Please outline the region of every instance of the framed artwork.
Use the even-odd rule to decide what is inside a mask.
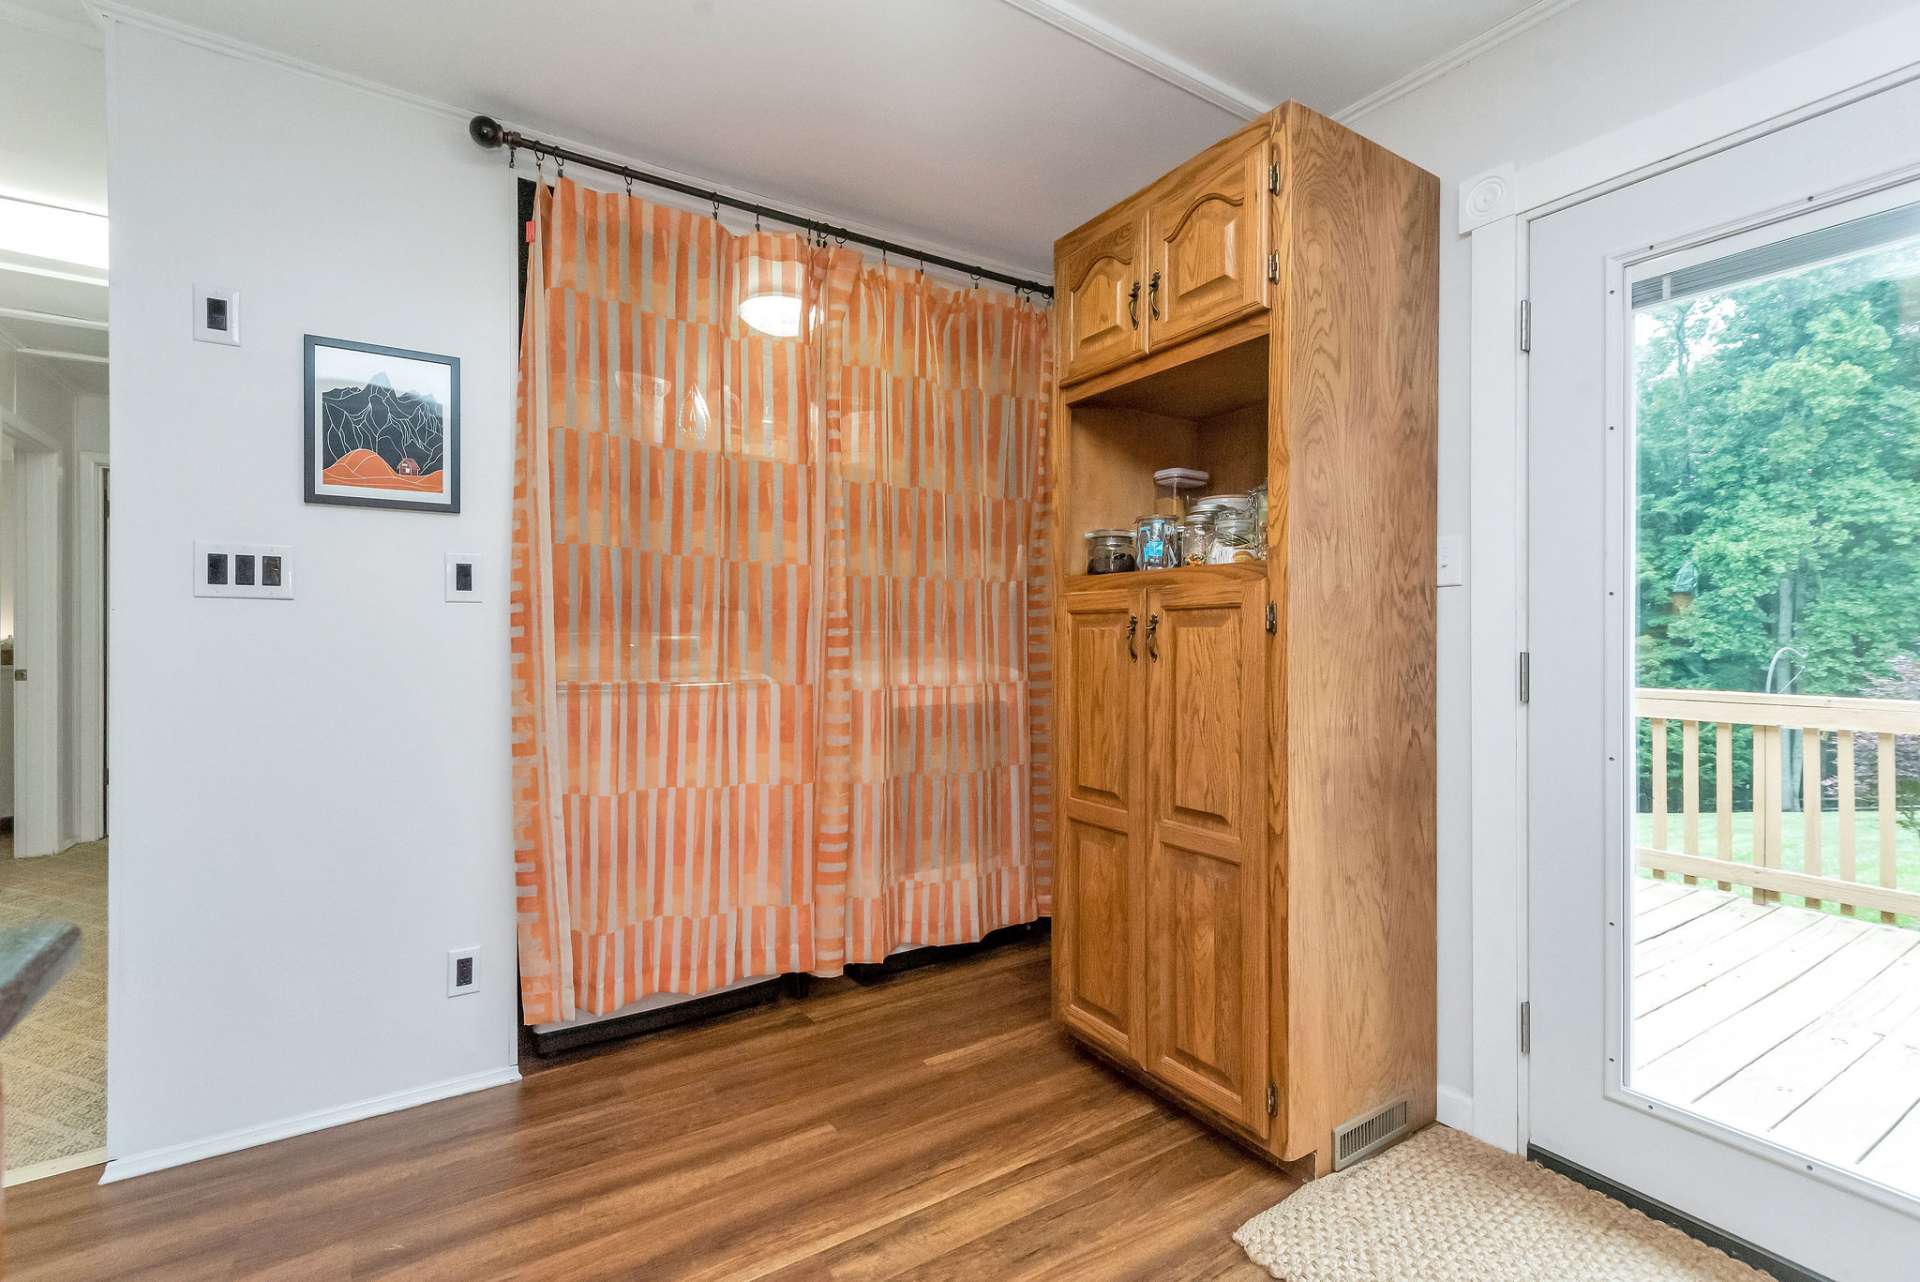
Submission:
[[[452,513],[460,512],[460,362],[455,357],[309,335],[305,339],[305,498],[307,502]]]

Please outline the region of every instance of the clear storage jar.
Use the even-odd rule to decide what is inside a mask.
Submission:
[[[1103,528],[1087,531],[1085,536],[1088,546],[1087,574],[1102,574],[1130,572],[1137,568],[1133,532],[1123,528]]]
[[[1260,559],[1252,514],[1249,507],[1223,506],[1214,513],[1212,523],[1213,543],[1209,559],[1210,563],[1219,564],[1245,562]]]
[[[1169,516],[1150,515],[1138,518],[1135,523],[1133,543],[1137,567],[1142,570],[1168,569],[1178,566],[1180,557],[1177,522]]]

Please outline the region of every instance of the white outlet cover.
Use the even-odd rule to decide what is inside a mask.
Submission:
[[[445,600],[449,602],[479,602],[483,599],[481,591],[482,575],[482,560],[477,554],[451,552],[446,554],[445,571]],[[463,591],[458,585],[459,566],[464,565],[471,567],[470,586]]]
[[[1438,587],[1455,587],[1464,585],[1465,563],[1464,539],[1457,535],[1441,535],[1437,541],[1437,568],[1436,583]]]
[[[195,285],[192,321],[192,336],[195,341],[235,346],[241,345],[240,326],[241,291],[233,289]],[[225,301],[227,324],[224,330],[211,328],[208,323],[208,300]]]
[[[480,983],[477,956],[480,951],[478,945],[463,948],[451,949],[447,955],[447,996],[452,997],[469,994],[479,991]],[[463,987],[457,984],[458,962],[463,959],[473,959],[472,982]]]

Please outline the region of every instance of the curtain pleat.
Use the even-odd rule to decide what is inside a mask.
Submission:
[[[814,247],[793,234],[731,234],[712,218],[562,181],[536,197],[521,356],[511,579],[515,843],[523,1008],[529,1024],[607,1013],[656,992],[703,993],[742,979],[788,972],[832,973],[905,945],[961,942],[1050,911],[1050,622],[1044,541],[1046,420],[1050,377],[1046,315],[999,293],[941,290],[912,274],[869,271],[852,252]],[[803,299],[801,334],[774,338],[740,321],[740,302],[759,293]]]

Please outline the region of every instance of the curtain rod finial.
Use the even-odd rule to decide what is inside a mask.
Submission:
[[[493,149],[500,146],[505,136],[505,129],[496,119],[483,115],[476,115],[469,120],[468,131],[473,141],[482,148]]]

